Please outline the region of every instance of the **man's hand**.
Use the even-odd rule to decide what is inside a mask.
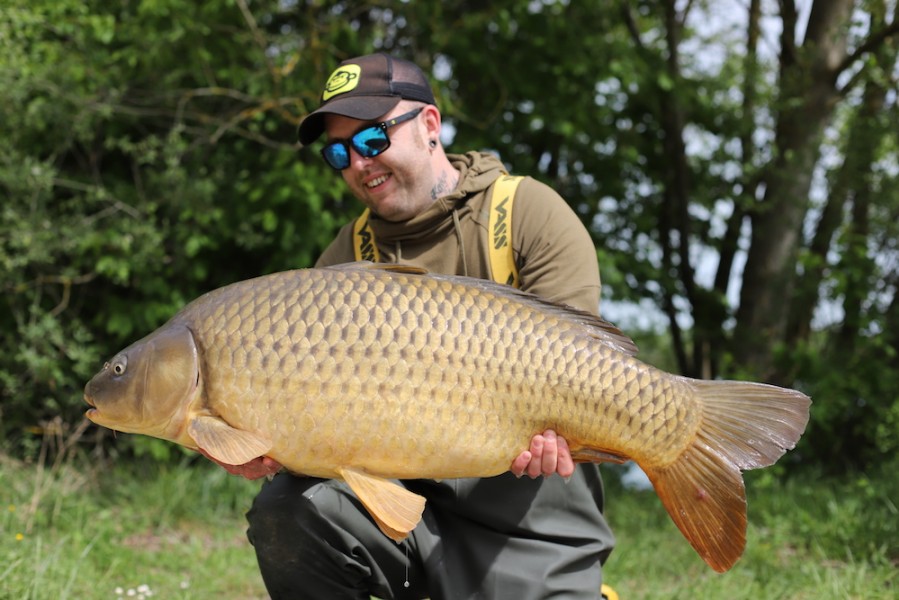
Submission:
[[[570,477],[574,471],[574,463],[571,457],[569,448],[564,438],[560,437],[552,430],[548,430],[541,434],[537,434],[532,438],[529,450],[521,453],[512,463],[510,471],[518,477],[526,474],[533,479],[541,475],[548,476],[557,473],[564,478]]]
[[[253,480],[276,474],[283,466],[273,459],[266,456],[258,457],[242,465],[232,465],[220,462],[211,456],[202,449],[198,449],[199,453],[222,467],[231,474],[241,476],[249,480]]]

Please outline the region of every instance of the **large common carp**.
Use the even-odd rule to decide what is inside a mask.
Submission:
[[[504,473],[534,435],[551,427],[566,439],[577,461],[636,461],[649,477],[672,519],[703,559],[718,572],[731,568],[745,546],[746,504],[741,471],[770,465],[795,445],[807,424],[810,399],[800,392],[757,383],[695,380],[667,373],[636,360],[634,344],[610,324],[590,314],[553,304],[506,286],[469,278],[434,275],[406,266],[354,263],[337,267],[282,272],[237,283],[209,292],[186,306],[162,327],[114,356],[84,388],[89,420],[116,430],[150,435],[202,450],[222,462],[237,465],[266,454],[297,474],[345,479],[387,536],[400,541],[419,522],[425,500],[388,479],[484,477]]]

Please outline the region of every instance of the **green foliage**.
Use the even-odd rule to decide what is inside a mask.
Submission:
[[[732,361],[743,344],[733,290],[740,287],[740,258],[753,251],[746,229],[767,185],[807,173],[777,173],[778,151],[822,156],[819,197],[794,199],[810,206],[797,272],[809,293],[807,304],[847,314],[787,336],[764,335],[764,356],[780,358],[778,373],[813,395],[812,425],[795,456],[834,467],[871,464],[899,446],[896,316],[897,197],[897,115],[890,44],[873,43],[843,95],[829,137],[820,148],[775,147],[779,113],[804,101],[780,85],[775,57],[748,64],[744,30],[705,22],[713,3],[685,3],[691,12],[666,19],[668,3],[567,1],[469,3],[301,1],[296,2],[7,0],[0,23],[0,339],[0,439],[26,452],[35,447],[33,436],[59,415],[70,424],[81,419],[81,388],[104,358],[160,325],[185,303],[208,289],[268,272],[310,265],[358,205],[311,148],[296,149],[296,126],[317,104],[321,85],[339,60],[380,48],[413,59],[430,73],[447,127],[449,151],[496,150],[513,172],[534,175],[557,188],[587,225],[598,246],[606,300],[633,303],[650,316],[650,332],[636,332],[648,361],[690,375],[710,373],[756,379],[766,376],[757,365]],[[819,249],[809,242],[833,198],[843,198],[833,235]],[[851,30],[847,43],[856,47],[879,25],[877,3],[858,3],[876,18]],[[858,92],[866,84],[883,87],[880,105]],[[134,451],[161,454],[150,442]]]
[[[138,5],[39,1],[14,2],[0,28],[0,194],[0,261],[4,307],[0,314],[0,342],[10,350],[0,361],[1,436],[9,445],[27,444],[31,432],[59,414],[71,422],[79,417],[81,386],[110,354],[158,326],[190,299],[211,288],[267,272],[310,265],[344,219],[349,205],[332,174],[316,161],[310,165],[296,159],[292,141],[298,119],[287,110],[297,97],[283,95],[289,55],[278,65],[257,46],[245,18],[231,3],[145,2]]]
[[[892,364],[891,350],[880,336],[866,336],[855,339],[851,347],[842,348],[822,345],[827,338],[820,334],[809,345],[796,348],[790,359],[797,367],[798,376],[804,389],[813,399],[810,425],[799,447],[799,454],[814,457],[825,471],[839,472],[847,468],[880,465],[887,457],[895,456],[899,445],[897,413],[899,405],[899,375],[894,369],[885,370],[884,365]]]

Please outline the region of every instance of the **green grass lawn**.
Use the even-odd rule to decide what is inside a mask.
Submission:
[[[43,469],[0,457],[0,590],[0,599],[61,599],[172,598],[187,599],[232,598],[239,599],[268,598],[256,568],[254,553],[246,538],[243,516],[260,484],[233,477],[203,460],[180,466],[138,465],[114,465],[75,468],[72,464]]]
[[[39,599],[194,598],[253,599],[266,597],[245,532],[244,514],[260,484],[233,477],[201,459],[178,465],[115,463],[98,466],[68,462],[53,466],[28,465],[0,455],[0,599]],[[619,542],[605,569],[606,577],[624,600],[670,598],[697,599],[885,599],[899,596],[899,515],[895,503],[899,484],[886,467],[882,474],[830,480],[808,476],[783,483],[772,470],[747,474],[750,521],[746,553],[733,570],[720,575],[707,568],[672,524],[653,492],[624,490],[612,469],[605,469],[609,492],[608,516]]]
[[[706,566],[676,529],[653,492],[626,492],[607,474],[609,501],[607,513],[619,542],[605,569],[606,582],[612,584],[623,600],[660,598],[703,600],[895,599],[899,596],[899,512],[894,502],[899,486],[888,468],[881,477],[873,479],[861,474],[846,479],[832,480],[808,476],[783,482],[770,471],[746,473],[749,521],[745,553],[732,570],[720,575]]]

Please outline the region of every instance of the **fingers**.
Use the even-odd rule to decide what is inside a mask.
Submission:
[[[527,475],[533,479],[542,475],[547,476],[555,472],[555,467],[557,460],[557,441],[554,431],[548,430],[541,435],[539,434],[533,437],[531,443],[530,450],[533,456],[526,471]]]
[[[254,459],[247,463],[240,465],[222,465],[230,474],[241,476],[247,479],[252,480],[259,479],[273,474],[280,470],[280,465],[276,462],[266,457],[260,457]]]
[[[522,477],[532,458],[532,455],[530,451],[523,451],[513,462],[510,471],[517,477]]]
[[[559,436],[552,430],[547,430],[541,434],[537,434],[532,437],[529,450],[523,452],[515,459],[510,467],[510,471],[519,478],[526,474],[530,477],[549,476],[556,473],[567,479],[573,474],[575,465],[571,456],[569,447],[565,439]]]
[[[272,476],[278,473],[283,467],[280,463],[273,459],[267,456],[262,456],[262,464],[264,468],[264,473],[260,476]]]
[[[541,473],[545,440],[545,436],[538,434],[532,437],[530,447],[531,459],[527,466],[525,472],[531,479],[538,477]]]
[[[221,465],[231,474],[238,475],[250,480],[258,479],[275,474],[280,470],[281,465],[272,459],[263,456],[253,459],[249,462],[241,465]]]
[[[558,465],[558,439],[556,433],[552,430],[547,430],[544,434],[544,444],[540,474],[548,476],[556,472]]]
[[[573,475],[575,466],[566,440],[562,437],[558,437],[558,460],[556,472],[562,477],[566,479],[570,478]]]
[[[232,465],[218,461],[201,448],[198,448],[198,452],[204,456],[222,467],[230,474],[240,476],[250,480],[253,480],[276,474],[282,467],[277,461],[266,456],[256,458],[242,465]]]

